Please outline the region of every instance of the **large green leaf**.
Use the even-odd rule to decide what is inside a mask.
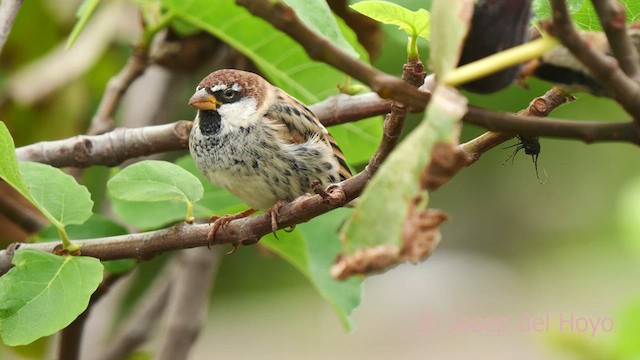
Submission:
[[[15,152],[15,147],[14,142],[4,122],[0,122],[0,177],[26,198],[32,202],[33,201],[21,174],[18,164]]]
[[[412,11],[401,6],[390,2],[377,0],[372,0],[368,1],[362,1],[350,6],[352,8],[362,14],[382,23],[395,25],[405,32],[409,35],[419,36],[427,40],[430,40],[430,14],[424,9],[420,9],[416,11]]]
[[[0,278],[0,334],[4,343],[11,346],[28,344],[41,337],[50,335],[66,327],[86,309],[91,295],[102,280],[103,267],[97,259],[88,257],[66,256],[59,256],[32,249],[18,250],[13,259],[14,268]]]
[[[466,111],[466,100],[453,89],[439,86],[435,91],[425,113],[424,119],[398,146],[390,155],[367,186],[358,201],[355,209],[345,225],[343,238],[346,252],[353,253],[359,249],[381,245],[393,245],[402,248],[400,233],[405,220],[411,199],[419,193],[419,180],[422,172],[430,162],[432,149],[437,142],[451,142],[457,138],[457,124]]]
[[[602,31],[602,28],[592,4],[591,1],[579,0],[569,0],[567,3],[571,16],[581,30]],[[619,0],[625,6],[626,12],[626,17],[628,22],[636,22],[640,17],[640,2],[636,0]],[[536,19],[541,20],[547,19],[551,17],[551,9],[548,0],[535,0],[533,4],[533,8]]]
[[[92,212],[93,202],[87,188],[77,183],[73,178],[59,169],[43,164],[27,162],[18,164],[15,153],[15,145],[4,123],[0,121],[0,178],[4,180],[21,194],[42,212],[45,217],[56,227],[62,239],[64,247],[69,250],[76,251],[75,245],[69,243],[65,231],[65,225],[72,224],[81,224],[91,216]]]
[[[92,214],[93,201],[91,199],[91,195],[85,186],[78,184],[73,177],[65,173],[60,169],[44,164],[32,162],[22,162],[19,166],[30,194],[35,204],[52,223],[57,227],[61,229],[70,224],[81,224],[89,218]]]
[[[209,0],[161,0],[165,4],[172,9],[179,20],[208,32],[219,38],[252,60],[271,82],[306,104],[312,104],[337,93],[337,85],[344,81],[344,75],[337,70],[321,62],[312,61],[300,45],[265,21],[252,15],[245,9],[237,5],[231,0],[217,0],[214,7]],[[379,142],[381,131],[379,124],[374,119],[346,124],[330,129],[349,161],[355,164],[367,161],[373,153]],[[356,42],[354,34],[345,34],[345,36],[361,55],[365,52]],[[358,142],[358,147],[350,147],[342,145],[349,141]]]
[[[156,229],[184,219],[184,215],[187,203],[177,200],[164,201],[161,207],[156,202],[148,201],[125,201],[113,198],[113,210],[120,218],[139,229],[145,230]],[[203,193],[198,201],[193,206],[193,215],[198,218],[209,218],[212,214],[221,215],[241,210],[245,206],[242,202],[226,191],[214,186],[197,170],[191,157],[187,155],[176,161],[176,165],[183,169],[196,179],[203,189]]]
[[[328,39],[348,53],[355,57],[360,56],[354,48],[343,35],[329,6],[325,0],[284,0],[292,8],[293,8],[300,20]]]
[[[185,203],[187,208],[186,218],[190,222],[193,215],[193,203],[201,199],[204,192],[202,184],[195,176],[176,165],[165,161],[147,160],[129,166],[118,173],[108,181],[107,186],[112,197],[119,200],[138,202],[178,201]]]
[[[337,235],[338,227],[349,213],[349,209],[338,209],[316,218],[307,223],[297,225],[295,231],[291,233],[278,233],[279,240],[271,235],[262,239],[261,243],[288,261],[308,278],[321,295],[332,304],[346,329],[351,329],[352,325],[350,315],[354,308],[359,305],[361,294],[361,280],[353,277],[342,282],[331,277],[330,272],[331,265],[341,251],[342,247]]]

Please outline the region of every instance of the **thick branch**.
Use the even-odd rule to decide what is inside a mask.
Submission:
[[[640,85],[627,76],[620,68],[617,61],[613,58],[588,46],[575,29],[569,14],[564,0],[550,0],[553,11],[553,23],[548,29],[550,33],[560,39],[563,45],[568,48],[578,60],[588,67],[595,77],[610,90],[616,99],[630,115],[632,115],[636,122],[640,124]]]
[[[383,98],[388,98],[396,100],[418,109],[423,109],[428,99],[429,95],[418,90],[400,79],[382,72],[360,61],[348,54],[328,40],[311,29],[299,19],[295,13],[285,2],[265,0],[237,0],[238,4],[244,6],[254,15],[264,19],[274,26],[288,35],[303,47],[312,59],[324,62],[367,84]]]
[[[185,149],[188,144],[188,139],[192,124],[187,121],[180,121],[170,124],[137,128],[119,128],[101,135],[87,136],[81,135],[62,140],[36,143],[16,149],[16,154],[19,160],[32,161],[49,164],[56,167],[86,167],[94,165],[116,166],[129,159],[161,152]]]
[[[23,2],[23,0],[3,0],[0,4],[0,54],[3,48],[10,33],[15,19],[18,13]]]
[[[606,35],[612,52],[618,61],[622,71],[637,82],[640,80],[640,59],[638,55],[638,51],[634,45],[627,31],[625,11],[624,6],[619,2],[615,0],[592,0],[593,5],[600,19],[601,24]]]
[[[147,260],[163,252],[209,245],[207,237],[211,227],[207,224],[192,224],[180,223],[168,228],[149,232],[77,241],[82,244],[81,254],[104,260],[109,260],[131,258]],[[284,206],[279,210],[278,219],[279,228],[291,227],[296,224],[308,221],[335,208],[343,205],[354,199],[359,195],[369,178],[368,172],[362,172],[351,178],[340,183],[329,192],[330,198],[324,198],[319,195],[303,197]],[[272,232],[271,225],[271,216],[266,214],[232,221],[217,230],[214,245],[228,244],[247,245],[257,242],[262,236]],[[58,242],[48,243],[18,244],[12,244],[7,249],[0,251],[0,275],[4,274],[10,267],[11,258],[16,250],[28,248],[49,252],[53,252],[62,245]]]

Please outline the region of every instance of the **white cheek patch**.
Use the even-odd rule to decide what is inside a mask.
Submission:
[[[226,125],[223,128],[223,133],[237,127],[245,127],[256,123],[261,120],[257,113],[257,104],[254,98],[246,97],[234,103],[223,104],[217,109]]]

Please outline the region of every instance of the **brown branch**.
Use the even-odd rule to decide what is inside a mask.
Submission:
[[[463,117],[463,121],[481,126],[491,131],[506,132],[520,134],[564,138],[580,139],[588,143],[612,141],[630,142],[640,146],[640,131],[634,122],[620,122],[578,121],[560,119],[554,118],[542,119],[532,116],[521,116],[508,113],[492,111],[474,107],[469,107],[467,114]]]
[[[407,114],[411,111],[411,107],[399,101],[393,101],[390,113],[386,115],[383,125],[383,133],[380,145],[370,160],[366,169],[371,177],[378,169],[397,144],[401,137],[404,123]],[[402,79],[406,82],[417,88],[423,84],[426,74],[421,61],[419,59],[415,60],[410,60],[410,62],[404,65]]]
[[[148,66],[149,60],[148,48],[143,46],[137,46],[126,64],[117,75],[111,78],[108,83],[104,94],[97,111],[91,122],[91,124],[87,132],[88,135],[95,135],[104,133],[111,130],[115,127],[113,116],[120,102],[126,91],[136,78],[142,75]]]
[[[620,68],[617,61],[613,58],[588,46],[576,30],[570,17],[564,0],[550,0],[553,11],[553,23],[547,26],[549,32],[561,40],[562,44],[581,62],[593,73],[596,78],[610,90],[614,97],[631,116],[640,124],[640,85],[626,75]]]
[[[620,67],[625,74],[637,82],[640,81],[640,58],[637,50],[627,31],[626,18],[624,6],[619,2],[615,0],[592,0],[593,5],[599,17],[601,24],[606,35],[612,52],[616,59],[618,59]]]
[[[82,244],[81,255],[94,257],[103,260],[110,260],[130,258],[147,260],[163,252],[209,245],[207,237],[211,227],[207,224],[192,224],[180,223],[168,228],[149,232],[76,241]],[[360,173],[353,177],[340,183],[329,191],[330,198],[326,199],[318,195],[300,198],[284,206],[279,210],[278,223],[280,228],[290,227],[296,224],[308,221],[337,207],[344,205],[358,196],[369,179],[369,173],[365,171]],[[214,245],[228,244],[241,245],[247,245],[255,243],[263,236],[272,232],[271,225],[271,215],[265,214],[236,220],[230,222],[216,232]],[[6,249],[0,251],[0,276],[10,269],[10,262],[16,250],[29,248],[49,252],[56,252],[61,246],[60,242],[24,244],[17,243],[11,245]]]
[[[160,342],[162,347],[157,358],[163,360],[186,359],[191,349],[207,319],[208,301],[214,278],[221,260],[221,251],[216,251],[212,254],[207,248],[198,248],[181,252],[177,259],[178,271],[171,279],[172,285],[167,312],[167,331]]]
[[[13,24],[23,2],[23,0],[3,0],[0,4],[0,54],[8,38],[12,28]]]
[[[278,29],[284,32],[301,45],[312,59],[324,62],[369,85],[373,91],[379,94],[382,98],[400,101],[409,106],[422,110],[429,98],[428,94],[420,92],[414,87],[398,78],[382,72],[360,61],[348,54],[328,40],[311,29],[299,19],[293,10],[284,2],[278,2],[267,0],[235,0],[238,4],[246,8],[254,15],[264,19]]]
[[[99,135],[87,136],[81,135],[61,140],[36,143],[15,149],[18,160],[44,163],[57,167],[86,167],[94,165],[116,166],[129,159],[162,152],[182,150],[187,148],[189,135],[192,125],[191,121],[180,121],[169,124],[136,128],[118,128],[110,132]],[[374,92],[362,95],[350,96],[343,94],[330,97],[319,103],[310,106],[311,110],[316,114],[325,126],[331,126],[387,113],[391,110],[391,101],[381,99]]]
[[[388,114],[391,110],[391,101],[380,98],[376,93],[368,93],[360,95],[352,96],[344,94],[329,97],[321,102],[309,106],[310,110],[316,115],[324,126],[328,127],[358,120],[373,116]]]
[[[16,152],[19,160],[40,162],[59,167],[85,167],[95,165],[116,166],[129,159],[161,152],[182,150],[187,148],[188,136],[191,126],[190,121],[179,121],[170,124],[129,129],[119,128],[111,132],[94,136],[78,136],[61,140],[33,144],[18,148]],[[630,122],[607,123],[564,120],[551,118],[529,124],[526,120],[522,122],[518,115],[506,114],[475,108],[471,108],[463,120],[496,131],[574,139],[581,139],[588,142],[605,141],[619,141],[639,144],[637,130]],[[372,93],[357,96],[337,95],[310,107],[318,116],[322,123],[328,126],[338,125],[359,119],[386,113],[391,109],[391,102]]]
[[[178,121],[178,122],[162,125],[137,128],[119,128],[105,134],[89,136],[81,135],[62,140],[35,143],[16,149],[17,159],[25,161],[32,161],[49,164],[58,167],[86,167],[94,165],[116,166],[129,159],[161,152],[185,149],[188,144],[188,139],[192,124],[188,121]]]

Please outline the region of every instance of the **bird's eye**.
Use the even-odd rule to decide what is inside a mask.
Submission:
[[[237,92],[231,89],[227,89],[223,92],[223,96],[227,99],[229,100],[233,99]]]

